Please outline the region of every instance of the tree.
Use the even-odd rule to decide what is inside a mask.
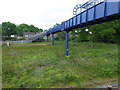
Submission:
[[[10,22],[3,22],[2,25],[2,35],[7,36],[13,35],[16,34],[16,25]]]
[[[29,27],[29,31],[32,32],[42,32],[43,30],[38,28],[33,25],[30,25]]]
[[[72,36],[71,39],[72,40],[77,41],[75,42],[85,41],[89,41],[89,33],[84,30],[87,28],[77,28],[79,29],[75,29],[75,30],[70,32],[71,36]]]
[[[57,23],[54,25],[52,26],[55,27],[59,25],[61,25]]]
[[[56,32],[57,39],[61,40],[65,40],[65,32],[58,32],[57,34]]]
[[[34,33],[38,32],[42,32],[43,30],[38,28],[33,25],[21,24],[19,26],[18,24],[16,31],[17,29],[17,35],[21,36],[25,33],[23,32],[36,32]]]
[[[19,36],[23,36],[23,29],[21,25],[18,25],[16,29],[17,35]]]
[[[70,33],[72,36],[72,38],[71,39],[78,42],[79,41],[91,41],[89,40],[96,42],[107,42],[114,43],[118,42],[118,39],[120,42],[120,20],[114,20],[116,21],[106,22],[101,24],[97,24],[88,28],[89,30],[89,32],[85,32],[85,28],[80,29],[82,28],[75,29],[75,30],[70,32]],[[92,34],[91,36],[89,33],[90,31]]]
[[[117,42],[117,35],[118,37],[117,33],[119,30],[118,29],[119,27],[118,24],[119,26],[118,22],[120,22],[120,20],[116,20],[111,22],[106,22],[102,24],[98,24],[94,26],[90,27],[90,29],[93,33],[92,37],[93,41],[102,42],[110,42],[114,43]]]

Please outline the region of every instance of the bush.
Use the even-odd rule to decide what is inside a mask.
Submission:
[[[8,40],[12,41],[16,41],[18,39],[15,37],[3,37],[2,40],[4,41]]]
[[[18,39],[15,37],[11,37],[10,40],[12,41],[16,41]]]
[[[117,21],[113,21],[111,24],[111,22],[107,22],[102,24],[98,24],[89,28],[91,32],[92,31],[93,32],[92,37],[92,41],[97,42],[102,42],[113,43],[117,43],[117,36],[116,38],[117,34],[117,31],[119,30],[115,29],[119,27],[118,26]]]
[[[116,32],[113,28],[111,28],[101,31],[101,38],[103,42],[116,42],[115,36]]]
[[[26,40],[26,39],[22,37],[23,38],[18,39],[21,40]]]
[[[58,32],[57,34],[56,32],[56,37],[57,35],[56,39],[60,40],[64,40],[65,38],[65,32]]]

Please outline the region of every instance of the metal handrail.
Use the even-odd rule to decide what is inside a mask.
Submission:
[[[106,0],[89,0],[89,1],[83,4],[84,5],[79,4],[74,7],[73,11],[73,15],[76,15],[80,13],[87,9],[88,9],[102,2],[108,1]],[[77,12],[79,10],[81,11],[78,13]]]

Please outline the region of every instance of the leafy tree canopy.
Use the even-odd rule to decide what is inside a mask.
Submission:
[[[40,29],[36,27],[33,25],[29,25],[25,24],[15,25],[14,23],[8,22],[3,22],[2,25],[2,35],[6,36],[15,35],[21,36],[25,33],[23,32],[42,32],[43,30],[44,29]]]

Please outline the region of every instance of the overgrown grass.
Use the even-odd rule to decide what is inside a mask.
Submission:
[[[2,59],[3,71],[3,79],[2,84],[3,82],[3,88],[38,88],[59,87],[82,87],[82,84],[91,82],[95,80],[99,80],[112,79],[118,78],[118,46],[115,44],[95,43],[94,44],[92,48],[91,45],[92,44],[88,42],[84,43],[76,43],[70,42],[69,52],[70,56],[68,57],[65,56],[65,47],[64,42],[56,42],[56,46],[51,46],[50,43],[44,43],[47,45],[31,46],[21,46],[17,47],[15,46],[7,47],[3,47],[3,55]]]

